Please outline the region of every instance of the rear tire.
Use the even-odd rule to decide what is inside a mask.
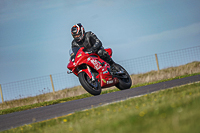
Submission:
[[[119,82],[119,83],[115,85],[115,86],[121,90],[129,89],[131,87],[132,83],[132,81],[130,75],[128,73],[121,65],[117,64],[115,65],[120,69],[125,72],[125,76],[127,76],[127,78],[118,78]]]
[[[82,73],[79,73],[78,78],[79,76],[79,80],[84,89],[89,93],[93,95],[100,95],[101,93],[101,87],[99,82],[98,81],[94,81],[92,82],[88,75],[84,72],[80,72]]]

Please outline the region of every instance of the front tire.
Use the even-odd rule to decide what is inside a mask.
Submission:
[[[89,77],[85,72],[81,72],[80,74],[79,72],[78,78],[79,76],[79,80],[84,89],[89,93],[93,95],[100,95],[101,93],[101,87],[99,82],[97,81],[92,81]]]
[[[132,81],[130,75],[128,73],[121,65],[117,64],[116,65],[120,70],[124,71],[125,74],[123,75],[127,77],[125,78],[118,78],[119,82],[119,83],[115,85],[115,86],[121,90],[129,89],[131,87],[132,83]]]

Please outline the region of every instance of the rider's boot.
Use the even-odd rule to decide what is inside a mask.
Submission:
[[[113,61],[111,57],[110,56],[106,58],[105,61],[110,64],[111,68],[113,68],[119,72],[120,71],[121,71],[114,61]]]
[[[114,63],[110,66],[119,72],[121,71],[117,65],[115,64],[117,63]]]
[[[121,71],[117,66],[116,64],[112,59],[108,53],[102,48],[102,50],[101,48],[98,52],[98,55],[105,61],[109,64],[110,64],[111,68],[115,68],[114,69],[119,72],[120,71]],[[111,69],[111,70],[112,70],[113,69]]]

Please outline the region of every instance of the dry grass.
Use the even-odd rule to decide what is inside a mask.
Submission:
[[[172,67],[160,70],[160,72],[154,71],[152,71],[145,73],[135,75],[131,75],[133,85],[145,83],[149,82],[153,82],[159,80],[177,77],[178,76],[189,74],[198,73],[200,72],[200,62],[191,62],[193,63],[188,63],[188,64],[176,67]],[[40,95],[34,97],[30,97],[22,99],[9,101],[0,104],[0,110],[5,109],[22,106],[37,103],[54,100],[59,99],[81,95],[87,93],[82,87],[83,86],[78,86],[71,88],[67,88],[63,90],[58,91],[53,94],[54,93],[48,93]],[[114,87],[104,89],[104,90],[116,88]]]
[[[138,84],[144,83],[157,81],[160,80],[172,78],[183,75],[191,74],[195,73],[199,73],[200,71],[200,62],[191,62],[193,63],[189,63],[185,65],[183,65],[176,67],[172,67],[160,70],[159,72],[157,71],[152,71],[145,73],[135,75],[131,75],[132,81],[133,81],[133,85]]]
[[[27,105],[43,102],[48,101],[70,97],[77,96],[82,94],[87,93],[82,87],[83,86],[76,86],[74,87],[69,89],[67,88],[63,90],[57,91],[54,93],[50,92],[52,93],[47,93],[39,95],[33,97],[29,97],[21,99],[8,101],[5,102],[0,104],[0,110],[5,109],[11,108],[18,107],[22,106]]]

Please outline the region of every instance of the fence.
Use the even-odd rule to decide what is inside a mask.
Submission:
[[[3,84],[0,84],[1,102],[28,97],[56,91],[68,88],[75,86],[80,85],[78,78],[72,74],[68,75],[67,73],[60,73],[58,74],[50,75],[21,81]],[[169,67],[182,65],[193,61],[200,61],[200,46],[195,46],[197,47],[194,47],[178,50],[162,53],[143,57],[126,60],[118,62],[120,64],[130,73],[128,74],[133,74],[144,73],[153,70],[157,70]]]

